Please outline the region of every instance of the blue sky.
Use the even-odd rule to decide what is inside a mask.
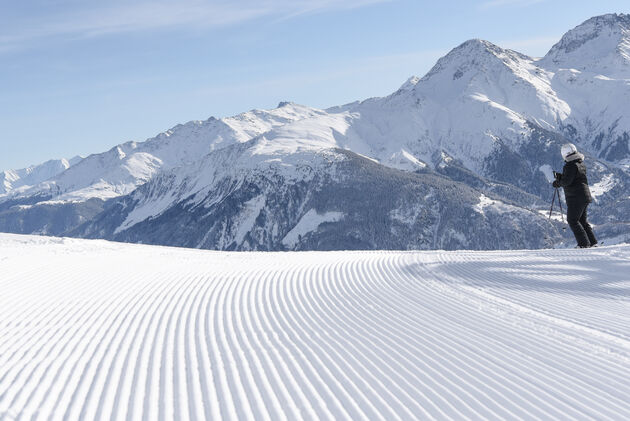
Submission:
[[[567,31],[590,17],[611,12],[630,12],[627,1],[510,0],[432,1],[404,0],[125,0],[96,1],[90,0],[0,0],[0,169],[19,168],[51,159],[104,151],[121,142],[132,140],[140,141],[180,123],[195,119],[230,116],[253,108],[272,108],[284,99],[321,108],[394,92],[411,75],[423,76],[441,55],[470,38],[481,38],[530,55],[541,56]]]

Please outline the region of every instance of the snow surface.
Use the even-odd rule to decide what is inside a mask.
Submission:
[[[319,215],[315,209],[310,209],[299,221],[291,231],[283,238],[282,243],[289,247],[293,246],[299,242],[299,237],[305,235],[318,229],[320,225],[326,222],[337,222],[344,218],[344,212],[329,211]]]
[[[475,211],[483,215],[485,215],[486,210],[490,210],[496,213],[501,213],[517,211],[520,209],[515,206],[507,204],[499,200],[493,199],[481,194],[479,197],[479,203],[474,206]]]
[[[484,252],[382,252],[229,253],[70,239],[0,234],[0,419],[428,419],[630,419],[630,245],[619,245],[594,249]]]
[[[265,204],[265,195],[260,195],[251,199],[244,204],[244,207],[234,220],[234,224],[238,226],[235,236],[235,241],[240,244],[248,233],[252,230],[259,215]]]
[[[590,186],[590,191],[592,196],[596,198],[606,193],[612,189],[616,185],[615,180],[613,174],[606,174],[599,182],[594,184],[595,185]]]

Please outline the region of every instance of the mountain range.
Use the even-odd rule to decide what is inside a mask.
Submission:
[[[560,145],[573,141],[585,155],[595,202],[589,209],[597,234],[603,238],[622,240],[630,238],[630,15],[610,14],[592,18],[568,32],[543,58],[533,58],[482,40],[470,40],[451,50],[422,78],[413,76],[392,94],[322,110],[287,102],[272,110],[253,110],[233,117],[187,122],[146,141],[121,143],[106,152],[0,173],[0,231],[110,239],[120,241],[227,250],[427,249],[502,249],[550,247],[571,239],[558,214],[548,219],[551,192],[549,172],[561,169]]]

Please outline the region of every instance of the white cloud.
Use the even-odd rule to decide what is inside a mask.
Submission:
[[[13,18],[11,22],[0,22],[0,51],[8,50],[27,43],[52,37],[82,38],[110,34],[182,27],[197,28],[209,28],[237,24],[265,17],[280,19],[287,19],[301,15],[357,8],[393,0],[240,0],[236,1],[212,0],[144,1],[86,2],[75,3],[71,9],[67,3],[63,11],[50,13],[45,16]]]

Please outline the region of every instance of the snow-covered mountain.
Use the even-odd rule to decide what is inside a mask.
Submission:
[[[5,194],[12,190],[25,186],[30,186],[38,184],[54,177],[66,170],[71,166],[81,161],[82,157],[77,156],[68,160],[64,158],[54,160],[50,160],[38,165],[33,165],[26,168],[14,170],[7,170],[0,172],[0,195]]]
[[[574,69],[591,73],[598,73],[613,76],[617,76],[622,79],[630,77],[630,14],[608,14],[590,19],[564,35],[559,43],[552,48],[542,61],[547,67],[559,69]]]
[[[600,232],[608,236],[630,233],[628,217],[630,178],[630,74],[627,55],[630,42],[630,15],[614,14],[592,18],[566,34],[544,58],[532,58],[482,40],[468,40],[440,59],[425,77],[413,77],[391,95],[322,110],[286,103],[271,111],[256,110],[230,118],[188,122],[145,142],[121,144],[104,153],[92,155],[49,180],[0,195],[0,230],[78,235],[131,241],[225,249],[386,248],[494,248],[541,247],[558,240],[560,233],[542,214],[551,191],[545,172],[562,167],[558,146],[571,140],[587,155],[590,179],[597,201],[591,212]],[[67,219],[70,208],[75,216]]]
[[[127,142],[116,146],[106,152],[88,156],[79,163],[66,171],[48,178],[40,183],[34,183],[28,188],[6,195],[6,198],[17,200],[38,195],[49,197],[57,202],[70,202],[83,201],[91,198],[106,199],[127,194],[150,179],[160,171],[188,165],[211,152],[229,145],[246,141],[255,136],[291,122],[325,112],[295,104],[282,104],[283,106],[273,110],[255,110],[232,117],[223,119],[210,118],[204,121],[191,121],[185,124],[176,126],[144,142]]]
[[[516,248],[546,248],[559,239],[556,229],[542,214],[501,198],[480,196],[480,192],[464,184],[433,173],[414,173],[388,168],[347,150],[323,148],[318,151],[304,150],[290,154],[278,152],[276,143],[260,138],[247,143],[227,148],[209,155],[196,166],[161,174],[129,195],[111,203],[106,211],[69,234],[89,238],[108,238],[122,241],[229,250],[425,249],[496,248],[508,244]],[[530,196],[531,204],[536,203],[536,197]]]

